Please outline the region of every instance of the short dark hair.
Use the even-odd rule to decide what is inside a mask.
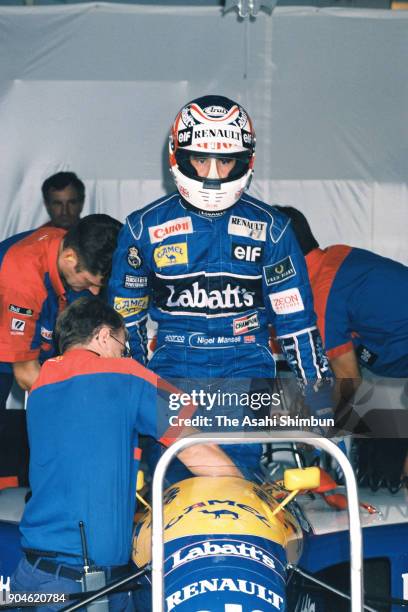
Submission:
[[[48,202],[51,189],[59,191],[64,189],[69,186],[71,186],[77,191],[78,199],[83,203],[85,199],[85,185],[77,176],[74,172],[59,172],[47,178],[43,183],[41,188],[44,201]]]
[[[312,232],[309,224],[305,216],[300,211],[293,207],[289,206],[281,206],[275,205],[274,207],[282,212],[291,219],[291,226],[295,234],[304,256],[313,250],[319,247],[319,245]]]
[[[111,270],[113,253],[116,247],[118,234],[123,224],[106,214],[92,214],[84,217],[69,229],[63,240],[63,247],[73,249],[77,255],[80,269],[85,270],[94,275],[102,275],[103,279],[107,280]]]
[[[87,344],[98,331],[100,329],[105,326],[116,332],[124,328],[124,322],[120,314],[116,312],[113,308],[98,298],[93,296],[85,296],[79,298],[72,303],[58,316],[54,332],[54,336],[60,352],[63,353],[71,347],[78,344]]]

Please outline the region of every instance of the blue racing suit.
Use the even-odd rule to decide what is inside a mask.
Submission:
[[[120,233],[109,286],[109,298],[115,309],[124,317],[130,336],[133,357],[146,364],[146,325],[147,313],[158,324],[157,347],[147,366],[163,377],[207,379],[216,378],[274,378],[275,364],[268,347],[268,325],[273,324],[287,360],[298,379],[313,384],[319,379],[331,376],[318,331],[305,261],[287,217],[272,207],[248,195],[243,195],[236,204],[219,216],[207,217],[192,209],[177,193],[161,199],[130,215]]]

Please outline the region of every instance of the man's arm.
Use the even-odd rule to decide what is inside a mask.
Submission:
[[[148,285],[149,271],[145,256],[140,245],[132,233],[129,218],[119,233],[117,247],[112,262],[112,270],[108,287],[108,301],[113,307],[124,319],[129,335],[132,357],[144,365],[147,359],[147,339],[146,328],[147,314],[149,306],[150,292]]]
[[[37,378],[40,372],[40,365],[38,360],[32,360],[28,361],[24,361],[16,362],[12,364],[14,376],[19,386],[24,390],[29,391]]]
[[[178,459],[183,462],[190,471],[197,476],[230,476],[243,478],[242,474],[239,470],[233,463],[226,453],[216,444],[198,444],[181,451],[178,455]]]
[[[352,397],[362,381],[359,367],[354,349],[353,349],[333,358],[330,358],[330,364],[335,375],[335,397],[337,410],[340,410]]]

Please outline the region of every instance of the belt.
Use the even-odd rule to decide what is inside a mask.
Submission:
[[[31,565],[35,565],[36,568],[47,573],[55,574],[59,571],[59,576],[73,580],[79,580],[84,576],[84,569],[75,569],[74,567],[70,567],[63,564],[45,559],[40,555],[30,553],[26,553],[26,559]],[[130,566],[128,565],[117,566],[110,568],[94,568],[96,569],[103,570],[107,574],[106,578],[114,580],[119,578],[130,572]]]
[[[182,346],[192,348],[210,349],[213,348],[225,348],[235,346],[245,346],[253,344],[261,344],[267,346],[268,342],[268,333],[264,329],[255,334],[245,334],[233,336],[221,335],[210,336],[200,332],[189,332],[159,331],[157,337],[157,343],[158,347],[164,344],[175,346]]]

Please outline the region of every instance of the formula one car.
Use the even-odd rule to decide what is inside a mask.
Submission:
[[[165,612],[268,612],[273,610],[299,612],[343,612],[350,610],[349,591],[349,541],[346,499],[341,488],[318,467],[311,473],[304,470],[288,470],[283,481],[259,484],[234,478],[194,478],[182,481],[167,489],[164,496],[165,588]],[[373,493],[364,488],[360,493],[364,548],[365,598],[364,610],[397,612],[408,607],[408,498],[406,489],[394,495],[381,491]],[[18,522],[23,509],[26,489],[7,489],[0,492],[0,574],[3,586],[21,557],[18,534]],[[150,529],[152,516],[148,510],[137,525],[133,549],[133,560],[146,574],[135,593],[136,609],[140,612],[150,611],[151,584],[148,572],[151,552]],[[302,490],[294,500],[294,491]]]

